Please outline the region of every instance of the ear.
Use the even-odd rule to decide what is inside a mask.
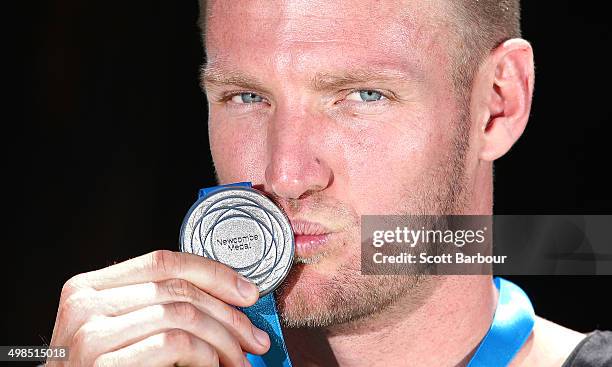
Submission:
[[[523,39],[512,39],[503,43],[491,52],[479,70],[472,91],[471,113],[476,119],[475,123],[478,124],[480,142],[479,159],[487,161],[492,161],[504,155],[520,137],[526,126],[530,113],[534,83],[534,74],[533,51],[531,45]]]

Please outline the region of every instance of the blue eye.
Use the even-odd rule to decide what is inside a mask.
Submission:
[[[347,96],[347,100],[351,100],[363,102],[369,102],[378,101],[385,98],[382,94],[374,90],[360,90],[352,93]]]
[[[236,95],[231,98],[232,102],[237,103],[249,104],[252,103],[258,103],[263,101],[263,97],[251,92],[244,92],[246,93],[241,93]]]

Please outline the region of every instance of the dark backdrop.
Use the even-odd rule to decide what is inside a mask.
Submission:
[[[4,60],[12,64],[4,70],[5,79],[17,83],[4,85],[10,92],[3,115],[3,153],[4,215],[2,236],[3,306],[1,344],[38,344],[49,342],[61,286],[71,275],[103,267],[158,248],[177,249],[179,226],[199,187],[214,184],[207,143],[205,98],[198,88],[198,69],[203,57],[196,21],[198,11],[196,1],[94,1],[69,0],[13,2],[3,14],[7,26]],[[605,53],[610,44],[610,23],[607,9],[588,3],[524,1],[524,36],[533,43],[536,56],[536,84],[533,111],[526,133],[510,153],[496,163],[495,212],[499,214],[611,214],[610,175],[610,61]],[[580,331],[612,327],[609,277],[511,277],[526,289],[540,315]]]

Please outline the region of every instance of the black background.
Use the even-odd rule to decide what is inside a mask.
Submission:
[[[38,345],[49,342],[61,286],[70,276],[112,264],[156,249],[176,249],[180,223],[198,188],[215,184],[207,143],[205,97],[198,87],[198,69],[204,57],[196,24],[198,10],[196,1],[71,1],[15,2],[3,13],[5,33],[4,79],[16,82],[4,86],[10,91],[3,114],[3,208],[2,255],[3,280],[1,345]],[[607,9],[589,2],[579,6],[566,1],[523,1],[523,36],[532,42],[536,57],[536,86],[532,116],[526,132],[509,154],[498,161],[495,173],[495,212],[499,214],[610,214],[612,206],[610,187],[610,60],[606,54],[610,44],[610,23]],[[526,290],[540,315],[576,330],[612,329],[610,277],[510,277]]]

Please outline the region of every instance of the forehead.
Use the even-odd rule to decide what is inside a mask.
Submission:
[[[368,67],[412,68],[414,72],[427,69],[433,60],[442,61],[444,40],[448,35],[441,6],[442,1],[396,1],[392,0],[378,1],[371,0],[355,1],[303,1],[291,0],[285,1],[255,0],[233,1],[220,0],[209,2],[207,14],[206,44],[207,62],[210,66],[236,68],[252,67],[268,68],[277,72],[305,73],[312,70],[346,68],[348,63],[353,66]]]

